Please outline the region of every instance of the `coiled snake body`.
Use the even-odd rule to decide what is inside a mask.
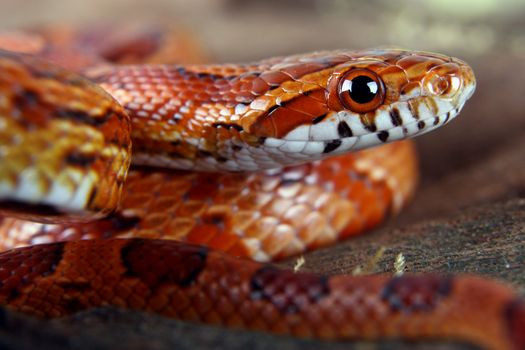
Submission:
[[[77,37],[61,46],[35,31],[2,35],[0,61],[0,205],[5,214],[0,227],[4,252],[0,256],[0,302],[10,308],[44,317],[60,317],[83,309],[107,305],[144,310],[189,320],[324,339],[441,338],[462,339],[493,348],[523,348],[525,344],[525,307],[512,290],[502,285],[473,276],[325,276],[279,270],[259,263],[282,258],[328,244],[378,225],[388,214],[397,212],[413,192],[417,176],[414,148],[409,141],[386,144],[424,133],[453,120],[475,89],[475,79],[469,66],[457,59],[431,53],[391,50],[321,52],[233,65],[116,65],[122,55],[102,55]],[[135,167],[128,174],[131,156]],[[82,76],[54,64],[81,72]],[[50,64],[35,55],[55,62]],[[231,257],[251,258],[257,262]]]

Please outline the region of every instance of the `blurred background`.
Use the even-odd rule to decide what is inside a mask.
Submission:
[[[410,0],[393,2],[386,0],[357,1],[345,0],[122,0],[1,0],[0,25],[1,29],[59,22],[90,23],[132,21],[148,21],[180,24],[197,33],[206,47],[221,61],[254,59],[270,55],[333,48],[361,48],[382,45],[441,51],[458,55],[481,56],[497,50],[519,55],[525,53],[525,2],[518,0],[430,0],[426,1]]]

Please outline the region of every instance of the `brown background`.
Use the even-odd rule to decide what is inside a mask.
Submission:
[[[330,273],[351,273],[356,266],[365,265],[382,246],[387,249],[372,271],[392,272],[394,257],[401,252],[406,260],[406,270],[411,272],[436,271],[456,273],[469,272],[501,279],[513,284],[522,293],[525,289],[525,99],[525,2],[508,0],[428,1],[353,1],[319,0],[289,1],[199,0],[115,1],[0,0],[0,29],[4,29],[60,22],[91,24],[114,22],[157,22],[181,24],[199,37],[205,48],[217,61],[243,61],[276,55],[332,48],[361,48],[379,46],[396,46],[447,53],[464,59],[472,64],[478,80],[477,92],[458,119],[443,129],[418,139],[422,171],[422,182],[415,200],[403,214],[374,232],[344,243],[306,255],[305,269]],[[246,332],[236,332],[188,324],[135,313],[103,310],[86,313],[66,320],[41,323],[8,313],[0,317],[0,344],[10,348],[32,348],[36,343],[45,348],[152,348],[223,348],[238,349],[252,348],[293,349],[346,348],[346,344],[329,344],[275,337]],[[405,347],[404,343],[373,344],[378,348]],[[422,346],[449,347],[438,342]],[[293,259],[283,265],[293,266]]]

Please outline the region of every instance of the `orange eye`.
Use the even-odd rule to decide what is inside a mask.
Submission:
[[[380,78],[373,72],[365,69],[358,68],[349,71],[341,78],[339,86],[339,96],[342,104],[351,111],[358,113],[365,113],[376,109],[383,103],[385,95],[385,90],[384,85]]]

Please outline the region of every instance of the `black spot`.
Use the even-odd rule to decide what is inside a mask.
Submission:
[[[327,115],[327,113],[324,114],[319,116],[314,117],[312,120],[312,124],[317,124],[323,120],[324,120]]]
[[[443,123],[444,124],[446,124],[450,118],[451,114],[451,112],[448,112],[446,115],[445,119]]]
[[[235,151],[240,151],[242,150],[242,146],[236,145],[232,145],[232,150]]]
[[[351,129],[345,121],[340,121],[337,128],[339,136],[343,138],[354,136]]]
[[[424,121],[420,120],[417,124],[418,129],[420,130],[424,129],[424,128],[426,125]]]
[[[96,159],[94,156],[90,155],[81,154],[76,152],[71,152],[73,153],[68,154],[65,160],[69,165],[84,167],[87,167],[94,163]]]
[[[123,266],[127,269],[126,274],[127,276],[139,278],[150,288],[154,290],[165,285],[175,284],[181,287],[186,287],[194,283],[206,265],[207,255],[207,249],[204,247],[191,245],[173,241],[152,240],[144,239],[132,239],[121,251],[121,259]]]
[[[324,148],[323,153],[329,153],[333,151],[339,147],[342,143],[342,141],[338,139],[337,139],[325,143],[325,147]]]
[[[439,117],[435,117],[434,120],[433,125],[435,126],[439,124],[439,120],[440,118]]]
[[[394,126],[398,126],[402,124],[402,120],[400,116],[400,113],[398,109],[394,107],[389,111],[392,123]]]
[[[57,281],[57,285],[58,285],[64,289],[71,291],[75,291],[80,292],[85,291],[91,289],[91,283],[88,281]]]
[[[382,131],[377,134],[377,138],[378,137],[380,141],[385,142],[387,141],[389,136],[389,132],[385,130]]]
[[[415,312],[431,312],[438,304],[441,300],[449,296],[452,290],[453,277],[434,275],[425,275],[423,276],[405,276],[393,278],[387,283],[381,293],[381,299],[387,303],[393,311],[406,313]]]
[[[264,300],[269,302],[275,306],[279,311],[290,314],[296,313],[311,306],[330,294],[327,277],[310,273],[305,273],[297,274],[291,271],[285,270],[279,270],[269,266],[265,266],[256,271],[252,276],[250,283],[250,298],[253,300]],[[293,293],[288,292],[293,290]]]

